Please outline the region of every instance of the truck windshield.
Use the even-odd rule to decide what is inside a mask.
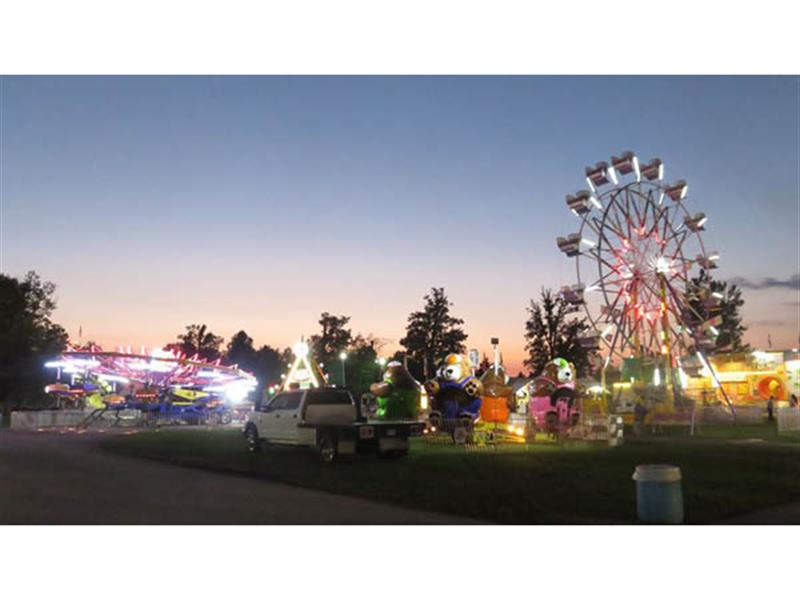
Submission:
[[[306,404],[309,405],[342,405],[353,404],[351,397],[348,391],[341,389],[325,389],[321,390],[315,390],[309,391]]]

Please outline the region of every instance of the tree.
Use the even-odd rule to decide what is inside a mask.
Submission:
[[[43,282],[35,272],[31,271],[21,281],[15,278],[0,274],[0,363],[4,363],[35,354],[51,354],[60,352],[66,344],[67,335],[63,328],[51,321],[50,317],[56,306],[54,297],[55,285],[50,282]]]
[[[721,316],[722,320],[721,324],[717,327],[719,334],[716,338],[714,347],[708,352],[712,354],[719,351],[745,352],[750,350],[750,345],[742,343],[742,337],[747,328],[742,325],[741,308],[744,304],[741,290],[737,285],[722,281],[713,279],[708,271],[702,268],[697,277],[692,279],[693,288],[700,290],[707,290],[711,295],[708,303],[696,295],[691,298],[689,302],[693,312],[704,321],[717,316]],[[718,305],[713,304],[718,299]]]
[[[481,376],[491,368],[493,367],[493,363],[485,353],[483,353],[481,360],[476,370],[476,375]]]
[[[450,312],[451,303],[448,299],[443,288],[434,287],[429,294],[424,296],[425,306],[422,310],[411,313],[408,319],[406,334],[400,341],[410,359],[409,370],[418,378],[428,379],[429,375],[434,372],[435,360],[443,358],[447,353],[463,353],[465,349],[464,342],[468,335],[462,330],[463,320],[452,316]]]
[[[186,333],[177,336],[178,343],[178,347],[185,355],[190,357],[196,355],[205,360],[215,360],[220,357],[220,353],[219,349],[224,340],[207,329],[205,324],[193,324],[186,326]]]
[[[559,296],[553,294],[551,290],[543,288],[539,302],[531,301],[527,309],[530,316],[526,323],[525,339],[528,356],[524,363],[536,376],[540,374],[548,362],[559,357],[574,363],[579,376],[587,374],[590,369],[590,353],[580,345],[578,340],[590,327],[585,319],[569,318],[570,308],[567,302]]]
[[[281,374],[288,369],[291,361],[291,349],[286,349],[281,351],[268,345],[264,345],[256,351],[254,373],[258,380],[260,385],[275,385],[281,383]]]
[[[356,399],[369,390],[370,385],[381,379],[381,368],[377,361],[378,356],[376,344],[376,340],[370,336],[365,337],[357,335],[348,350],[347,358],[345,362],[346,376],[346,385]],[[340,380],[341,365],[339,364],[335,369],[331,366],[328,370],[334,380]]]
[[[253,371],[256,365],[256,351],[254,347],[252,338],[248,336],[245,331],[241,330],[230,339],[227,346],[224,358],[225,363],[232,365],[237,365],[242,369],[249,371]]]
[[[35,272],[31,271],[21,280],[0,273],[0,397],[4,411],[26,404],[44,400],[43,388],[46,377],[42,364],[45,358],[60,353],[67,344],[68,337],[64,329],[51,321],[51,316],[56,307],[54,295],[56,287],[52,282],[43,282]]]
[[[351,330],[346,328],[351,318],[346,316],[336,316],[324,311],[318,322],[322,329],[320,334],[311,336],[309,343],[317,361],[327,366],[339,360],[339,354],[347,349],[353,341],[353,336]]]

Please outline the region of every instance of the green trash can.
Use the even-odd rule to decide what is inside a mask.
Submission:
[[[633,475],[633,479],[636,483],[637,507],[637,515],[639,520],[646,523],[679,524],[684,521],[684,512],[680,468],[672,465],[638,465]]]

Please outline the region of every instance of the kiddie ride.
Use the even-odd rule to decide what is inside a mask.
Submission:
[[[123,352],[105,352],[98,348],[86,349],[71,349],[44,366],[56,370],[57,383],[48,385],[44,390],[56,398],[59,408],[93,409],[81,425],[87,426],[111,412],[117,424],[124,416],[139,415],[144,424],[158,423],[181,424],[218,423],[226,424],[239,417],[247,407],[247,396],[258,384],[253,376],[233,366],[224,366],[218,361],[205,361],[196,356],[188,358],[177,352],[154,349],[151,354]]]
[[[451,354],[445,358],[434,379],[426,382],[425,388],[431,400],[427,431],[428,435],[441,440],[449,439],[457,444],[531,444],[537,440],[537,434],[543,434],[546,439],[562,440],[570,434],[579,422],[580,415],[574,365],[561,358],[549,362],[542,375],[529,384],[528,404],[518,404],[506,374],[496,357],[494,364],[479,379],[472,375],[470,360],[460,355]]]

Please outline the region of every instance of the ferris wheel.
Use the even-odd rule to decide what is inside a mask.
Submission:
[[[707,285],[693,283],[702,270],[707,272],[717,267],[719,253],[706,250],[702,237],[708,217],[702,212],[691,213],[686,206],[688,187],[684,180],[664,183],[664,165],[659,158],[642,165],[631,151],[586,169],[587,189],[566,197],[567,206],[581,221],[577,232],[557,239],[558,248],[576,262],[577,284],[561,288],[560,295],[576,311],[584,309],[593,332],[579,341],[586,349],[606,351],[606,367],[611,359],[632,357],[664,361],[667,370],[684,354],[702,356],[701,350],[715,345],[721,318],[716,315],[722,296],[711,291]]]

